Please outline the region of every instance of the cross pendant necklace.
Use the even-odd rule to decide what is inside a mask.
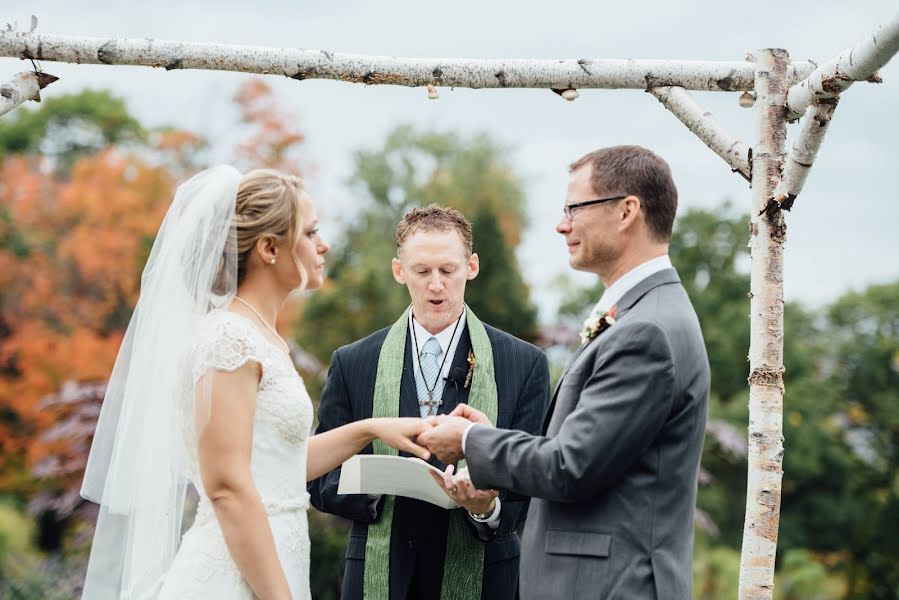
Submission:
[[[412,325],[412,331],[415,344],[416,353],[419,357],[418,365],[420,374],[428,396],[428,401],[419,400],[419,406],[428,406],[428,416],[435,416],[439,407],[443,401],[439,399],[435,401],[433,397],[435,391],[449,353],[449,349],[452,345],[458,326],[464,313],[464,308],[463,311],[457,319],[449,343],[438,371],[433,385],[429,386],[423,371],[420,358],[421,354],[418,345],[416,329],[414,323]],[[414,321],[414,315],[412,317]]]

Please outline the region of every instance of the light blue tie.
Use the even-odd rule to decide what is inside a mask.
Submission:
[[[435,337],[430,337],[422,347],[419,358],[420,364],[420,372],[416,374],[416,384],[419,401],[421,418],[436,415],[441,401],[443,386],[443,382],[439,375],[440,364],[438,360],[443,353],[441,346]],[[428,387],[432,390],[429,398]]]

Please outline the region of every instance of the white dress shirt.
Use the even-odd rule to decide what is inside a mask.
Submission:
[[[672,262],[667,254],[649,260],[639,265],[626,273],[605,290],[592,312],[598,315],[608,311],[629,291],[648,277],[662,270],[672,268]]]
[[[455,321],[438,333],[432,334],[419,324],[410,310],[410,326],[414,327],[415,333],[413,337],[413,371],[416,376],[420,375],[419,365],[420,359],[419,354],[427,340],[431,337],[435,337],[444,353],[438,358],[438,363],[443,361],[443,367],[440,373],[440,378],[446,378],[452,366],[453,359],[466,324],[466,312],[464,308],[457,327]],[[425,382],[429,388],[435,382]],[[416,338],[418,347],[414,348]]]

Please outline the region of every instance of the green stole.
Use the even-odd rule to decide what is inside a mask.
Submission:
[[[465,509],[452,509],[448,534],[441,600],[480,600],[484,560],[484,543],[476,539],[468,529]],[[389,331],[380,352],[373,401],[373,417],[397,417],[399,413],[399,398],[411,306],[394,324]],[[364,576],[364,599],[369,600],[389,600],[390,545],[395,497],[387,495],[380,519],[368,526]],[[487,415],[494,425],[497,417],[497,393],[492,348],[483,324],[466,304],[468,330],[476,362],[468,400],[469,405]],[[374,454],[397,455],[397,451],[376,439],[373,443]],[[465,466],[464,459],[459,461],[457,470]]]

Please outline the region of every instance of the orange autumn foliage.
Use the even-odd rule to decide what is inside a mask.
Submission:
[[[172,196],[175,182],[166,170],[112,148],[78,162],[65,177],[42,171],[40,160],[33,157],[12,157],[0,164],[0,204],[6,212],[3,237],[17,242],[0,246],[0,283],[2,290],[0,316],[4,335],[0,336],[0,410],[11,418],[0,419],[0,455],[5,462],[32,464],[56,450],[53,443],[42,443],[38,435],[62,415],[42,407],[41,399],[58,390],[65,381],[101,381],[108,377],[139,290],[139,277],[154,236]],[[6,478],[16,475],[3,468]],[[0,487],[10,482],[0,480]]]
[[[301,171],[298,161],[291,151],[305,138],[292,117],[281,110],[270,86],[263,79],[253,78],[241,85],[233,97],[240,110],[241,121],[249,129],[246,138],[238,147],[238,162],[247,169],[262,167],[274,168],[300,176]]]
[[[126,327],[139,294],[140,275],[177,184],[202,168],[207,141],[190,131],[168,130],[153,133],[148,141],[128,151],[113,146],[76,162],[69,171],[57,171],[50,160],[40,155],[10,155],[0,163],[0,490],[51,499],[41,506],[68,513],[79,501],[77,495],[104,384],[112,369]],[[255,78],[242,86],[234,97],[240,111],[245,142],[237,148],[239,168],[272,167],[299,174],[299,163],[291,153],[303,137],[290,117],[281,112],[268,85]],[[277,323],[282,332],[289,332],[295,319],[289,315]]]
[[[305,138],[296,124],[296,119],[282,110],[270,85],[260,78],[253,78],[242,84],[235,93],[233,98],[240,111],[242,124],[247,128],[245,140],[237,146],[237,162],[246,170],[260,167],[272,168],[296,175],[302,175],[303,170],[293,151]],[[289,335],[296,325],[301,309],[303,297],[295,296],[290,298],[278,319],[277,328],[283,334]]]

